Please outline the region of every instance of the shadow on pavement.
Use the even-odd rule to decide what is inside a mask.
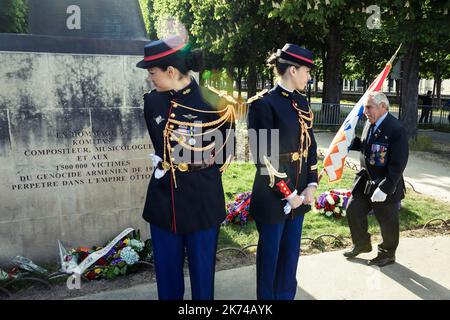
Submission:
[[[407,289],[422,299],[427,300],[433,300],[450,299],[450,290],[447,288],[428,278],[424,277],[420,275],[408,268],[399,263],[395,263],[387,268],[385,267],[380,269],[381,272]]]
[[[435,300],[450,299],[450,291],[449,289],[430,279],[422,276],[401,264],[396,263],[383,267],[371,267],[376,269],[419,297],[424,300]],[[356,263],[366,265],[368,260],[360,258],[353,258],[351,259],[347,259],[348,262]]]
[[[295,298],[295,300],[317,300],[316,298],[303,289],[299,286],[297,286],[297,292]]]

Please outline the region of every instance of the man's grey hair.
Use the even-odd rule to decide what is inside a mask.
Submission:
[[[387,109],[389,109],[389,101],[386,95],[382,92],[373,92],[369,93],[367,100],[371,98],[374,103],[379,106],[382,102],[383,103],[385,104]]]

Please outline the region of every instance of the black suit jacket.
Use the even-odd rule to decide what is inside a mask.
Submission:
[[[357,136],[351,145],[350,150],[360,151],[360,156],[361,170],[357,173],[351,194],[355,197],[363,197],[366,181],[369,179],[376,182],[380,189],[388,195],[384,203],[398,202],[405,197],[405,187],[403,177],[403,172],[407,164],[409,151],[408,144],[407,135],[402,123],[389,113],[380,125],[371,136],[369,140],[367,139],[370,123],[367,121],[360,140]],[[366,196],[371,198],[371,194]],[[373,188],[372,193],[376,189]]]

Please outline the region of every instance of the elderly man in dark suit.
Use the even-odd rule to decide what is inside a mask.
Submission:
[[[356,176],[347,209],[347,216],[354,247],[343,254],[348,258],[352,258],[363,252],[368,252],[372,250],[370,238],[368,231],[368,211],[373,211],[380,225],[383,241],[378,247],[378,254],[376,258],[368,261],[369,265],[376,265],[380,267],[395,262],[395,252],[399,242],[399,217],[400,201],[405,197],[405,187],[403,177],[403,172],[406,166],[408,158],[408,139],[402,123],[388,112],[389,102],[386,96],[380,92],[371,92],[364,107],[364,113],[367,119],[361,138],[356,137],[349,149],[360,151],[361,169]]]

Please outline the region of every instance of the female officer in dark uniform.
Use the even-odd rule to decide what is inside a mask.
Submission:
[[[154,256],[159,299],[179,300],[184,298],[184,281],[183,268],[186,252],[189,265],[192,293],[192,299],[213,299],[214,289],[215,256],[219,227],[225,216],[225,203],[218,158],[225,141],[210,139],[218,133],[221,137],[233,119],[233,106],[220,99],[210,90],[201,88],[189,74],[190,70],[199,71],[201,63],[201,52],[190,50],[189,44],[184,43],[180,37],[174,36],[163,40],[152,41],[145,46],[145,58],[136,65],[140,68],[147,69],[155,89],[144,96],[144,115],[155,153],[152,158],[155,169],[148,188],[143,217],[150,225]]]
[[[306,99],[299,91],[304,90],[310,78],[310,70],[314,65],[312,52],[293,44],[287,44],[267,61],[274,65],[279,77],[278,85],[267,92],[263,92],[248,100],[250,106],[248,118],[248,128],[256,130],[258,148],[252,148],[252,153],[257,164],[257,170],[253,187],[250,211],[255,220],[259,234],[257,254],[257,299],[294,299],[297,286],[296,273],[299,256],[301,233],[304,214],[311,209],[310,205],[314,200],[314,193],[318,185],[316,144],[312,130],[313,116]],[[260,144],[266,131],[267,133],[267,149],[262,148]],[[278,152],[270,152],[273,148],[278,146]]]

